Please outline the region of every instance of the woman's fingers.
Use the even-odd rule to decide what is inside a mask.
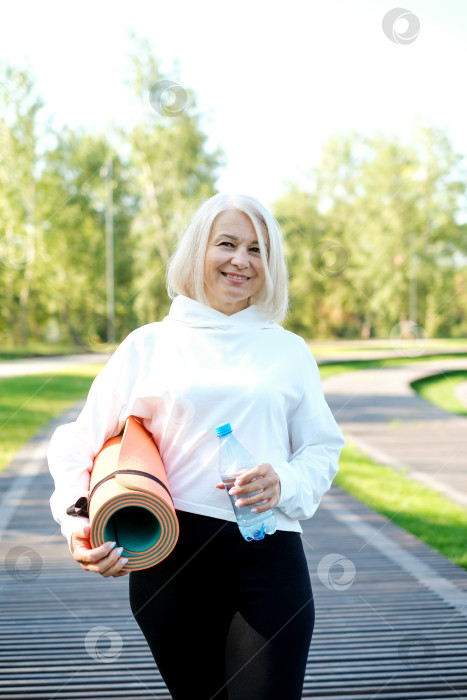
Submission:
[[[96,572],[105,577],[120,575],[125,574],[121,570],[128,560],[122,557],[123,547],[116,547],[114,543],[107,543],[97,548],[89,550],[83,549],[78,549],[74,551],[75,558],[81,565],[83,569]]]
[[[72,536],[71,545],[73,558],[79,563],[83,569],[96,572],[105,577],[113,577],[125,575],[128,572],[122,571],[123,566],[127,563],[128,559],[121,556],[123,549],[122,547],[116,547],[116,542],[107,542],[96,548],[92,548],[89,539],[89,527],[86,526],[80,530],[75,531]]]
[[[71,540],[71,548],[72,554],[77,546],[87,547],[89,549],[91,548],[90,541],[90,528],[88,524],[83,526],[79,527],[72,533]]]
[[[258,512],[264,512],[278,504],[280,497],[280,480],[277,473],[269,463],[262,463],[243,473],[236,480],[234,486],[229,492],[232,495],[236,495],[240,497],[235,504],[239,507],[254,505]],[[257,495],[248,495],[253,493]]]

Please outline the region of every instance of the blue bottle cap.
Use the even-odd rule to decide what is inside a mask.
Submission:
[[[217,436],[221,437],[228,434],[232,432],[232,429],[230,423],[225,423],[216,427],[216,432]]]

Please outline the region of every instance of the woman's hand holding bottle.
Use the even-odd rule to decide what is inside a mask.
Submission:
[[[229,492],[230,495],[242,496],[236,503],[237,507],[250,506],[254,506],[253,511],[259,513],[264,512],[276,506],[280,499],[281,489],[279,476],[270,463],[261,463],[250,469],[243,472],[236,479],[233,487]],[[223,483],[219,481],[217,488],[221,489],[225,488]],[[248,497],[248,493],[255,493],[253,497]]]

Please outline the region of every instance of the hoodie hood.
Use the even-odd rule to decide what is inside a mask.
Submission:
[[[203,328],[229,330],[249,329],[253,330],[277,328],[278,324],[268,319],[265,313],[256,305],[250,306],[243,310],[231,315],[226,315],[197,301],[179,294],[173,301],[168,316],[164,318],[164,322],[178,323],[195,328]]]

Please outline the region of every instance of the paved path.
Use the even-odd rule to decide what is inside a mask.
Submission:
[[[51,372],[55,372],[76,364],[96,364],[104,362],[108,359],[109,355],[103,354],[90,353],[66,356],[27,358],[0,362],[0,377],[10,377]]]
[[[323,700],[435,700],[467,697],[467,671],[464,660],[467,641],[467,573],[333,485],[314,517],[304,523],[303,541],[313,587],[316,610],[316,626],[309,653],[303,696]],[[128,599],[128,577],[107,580],[81,569],[71,558],[65,541],[52,519],[48,503],[53,484],[44,457],[52,428],[76,416],[79,406],[53,422],[26,445],[0,477],[0,509],[6,529],[0,548],[0,697],[6,700],[72,700],[109,698],[127,700],[169,700],[169,694],[130,610]],[[183,656],[190,651],[180,648],[180,673],[184,672]],[[193,699],[197,698],[196,681],[193,677]]]
[[[403,367],[389,367],[382,369],[346,372],[324,379],[323,386],[327,400],[336,419],[349,441],[354,443],[373,459],[397,468],[409,467],[411,476],[438,490],[462,505],[467,506],[467,419],[455,416],[421,399],[409,385],[415,379],[453,369],[467,369],[467,357],[414,363]]]
[[[418,700],[467,697],[465,653],[467,642],[467,573],[333,485],[313,519],[304,522],[303,539],[313,585],[317,616],[303,696],[322,700],[373,700],[377,697]],[[51,516],[48,501],[53,486],[44,457],[52,428],[78,414],[79,404],[66,415],[55,420],[20,451],[0,478],[0,697],[37,699],[122,698],[129,700],[170,697],[129,609],[128,577],[107,581],[82,570],[71,559],[65,542]],[[398,467],[406,463],[414,474],[454,498],[466,494],[464,449],[467,421],[453,417],[419,399],[407,385],[419,376],[467,365],[466,359],[339,374],[322,382],[328,402],[348,438],[354,439],[374,457]],[[54,358],[0,364],[0,368],[14,365],[8,376],[39,371],[55,371],[85,356]],[[84,361],[96,362],[95,355]]]

